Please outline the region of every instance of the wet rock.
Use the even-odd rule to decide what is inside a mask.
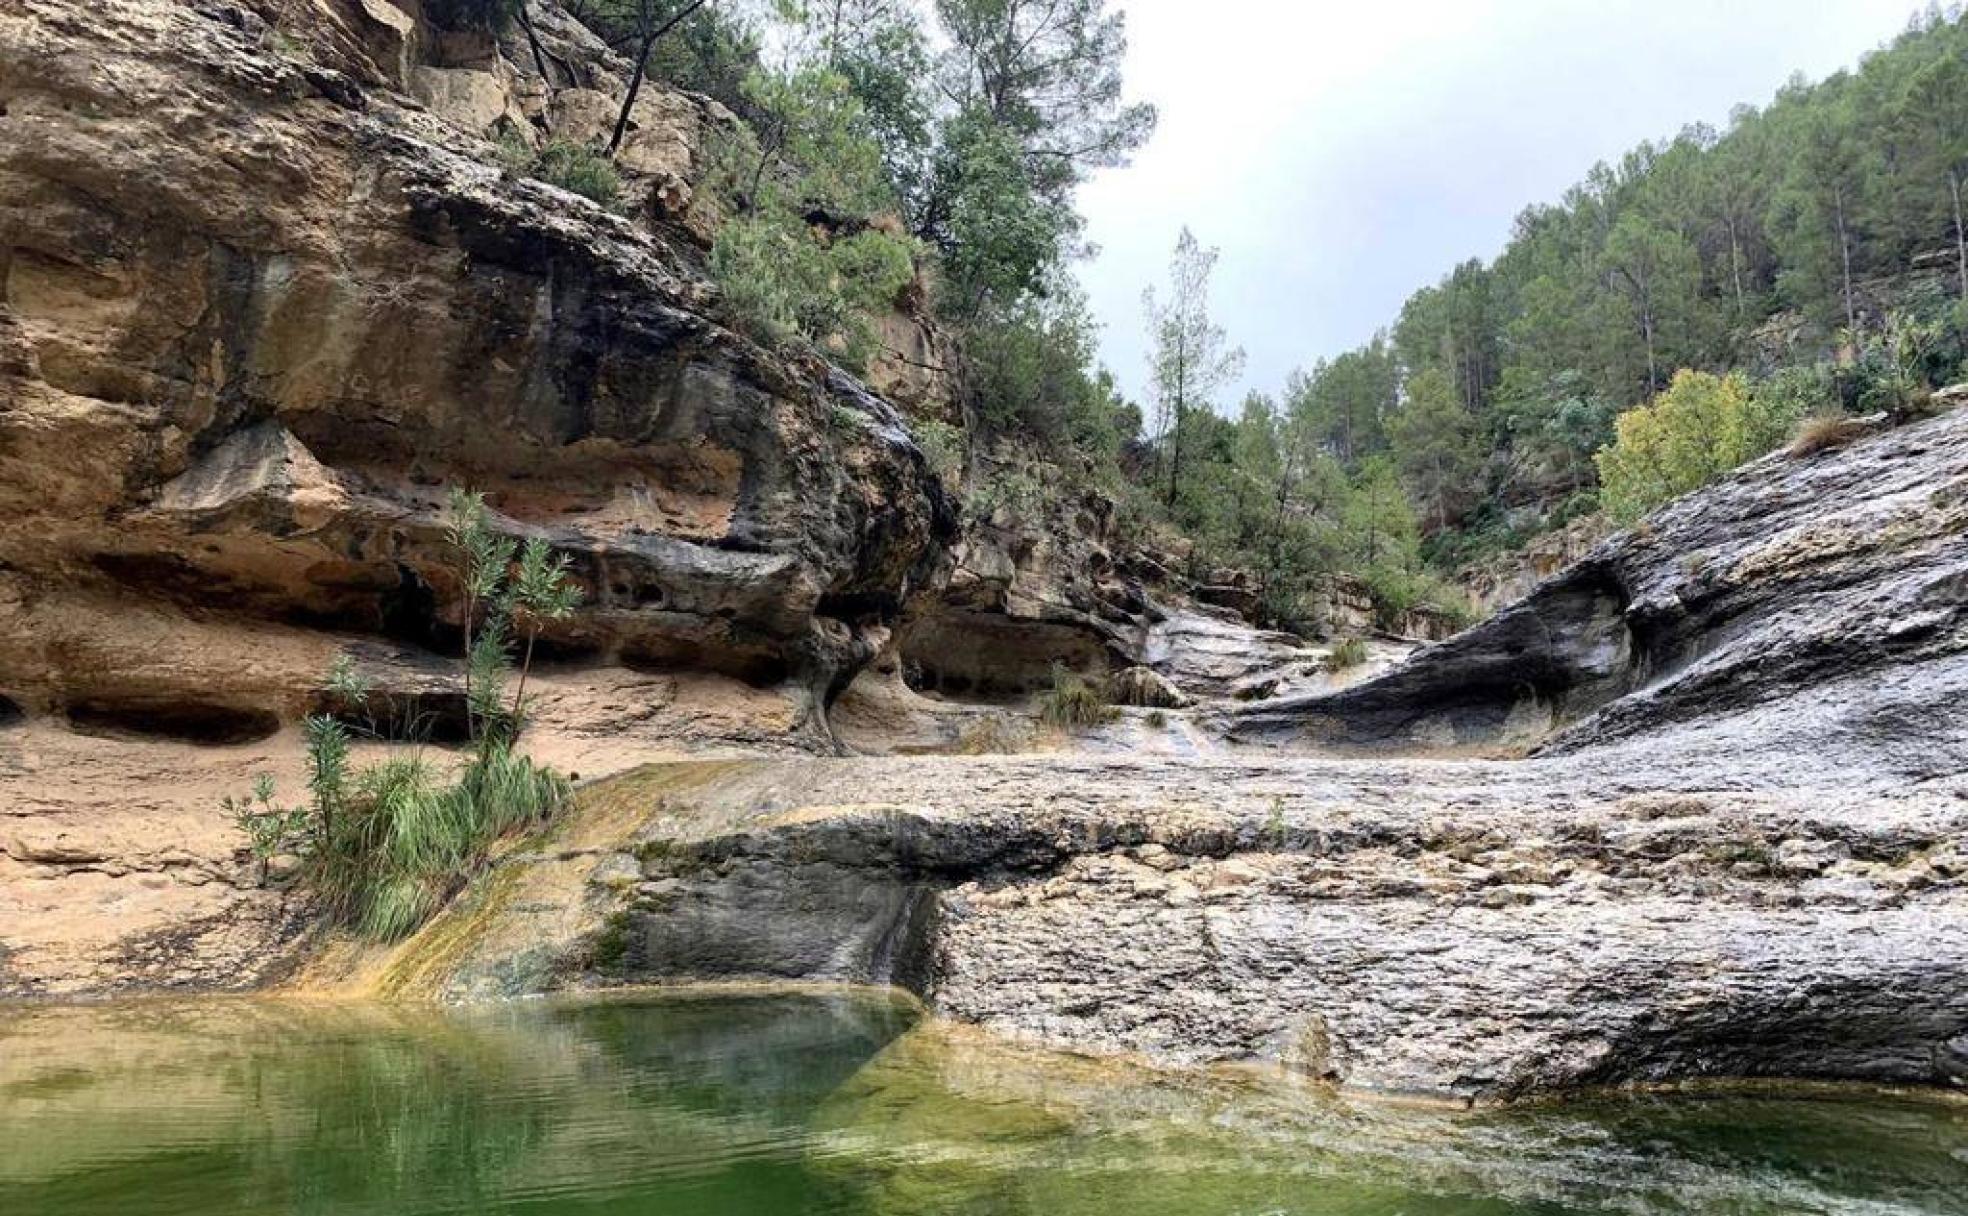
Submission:
[[[1379,677],[1337,692],[1307,692],[1231,711],[1224,718],[1231,738],[1254,741],[1314,741],[1352,747],[1535,746],[1558,753],[1665,736],[1686,726],[1690,744],[1770,757],[1770,747],[1800,744],[1794,759],[1828,771],[1850,760],[1889,765],[1913,780],[1939,774],[1959,733],[1948,710],[1968,678],[1968,412],[1957,412],[1876,435],[1807,461],[1773,453],[1731,479],[1664,507],[1633,530],[1615,535],[1498,615]]]

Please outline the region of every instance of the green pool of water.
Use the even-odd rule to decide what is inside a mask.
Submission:
[[[236,1000],[0,1009],[0,1212],[8,1216],[176,1216],[236,1213],[624,1213],[769,1216],[959,1213],[1154,1216],[1313,1214],[1724,1213],[1968,1213],[1968,1109],[1944,1102],[1804,1094],[1603,1098],[1470,1114],[1341,1103],[1313,1089],[1261,1077],[1175,1075],[1010,1048],[980,1034],[917,1020],[909,1008],[875,995],[625,996],[456,1011]]]

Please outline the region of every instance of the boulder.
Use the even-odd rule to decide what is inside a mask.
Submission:
[[[1108,699],[1112,704],[1161,709],[1183,708],[1191,704],[1190,699],[1165,677],[1147,667],[1133,666],[1119,671],[1109,678],[1107,686]]]

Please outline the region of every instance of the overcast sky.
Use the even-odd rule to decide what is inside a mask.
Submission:
[[[1079,268],[1102,332],[1102,357],[1137,399],[1146,379],[1142,289],[1160,280],[1181,225],[1222,251],[1213,288],[1214,312],[1249,357],[1244,382],[1218,406],[1233,411],[1247,386],[1276,392],[1290,370],[1356,346],[1393,321],[1404,298],[1469,256],[1495,257],[1517,212],[1533,201],[1554,201],[1598,160],[1614,158],[1642,139],[1669,136],[1693,120],[1723,126],[1735,103],[1764,104],[1795,70],[1815,79],[1847,65],[1906,27],[1915,0],[1302,0],[1121,0],[1128,17],[1130,93],[1160,107],[1160,128],[1128,168],[1103,171],[1083,188],[1080,201],[1099,255]]]

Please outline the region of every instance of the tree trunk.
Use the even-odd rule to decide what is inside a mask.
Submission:
[[[1744,295],[1741,272],[1740,240],[1736,221],[1733,216],[1727,220],[1730,242],[1730,252],[1732,279],[1738,315],[1744,311]]]
[[[523,708],[523,699],[530,668],[531,657],[534,649],[534,643],[537,636],[537,627],[529,629],[521,670],[514,698],[512,711],[514,730],[517,731],[522,720]]]
[[[1964,228],[1964,218],[1961,175],[1958,169],[1950,168],[1949,174],[1957,248],[1958,274],[1962,301],[1968,301],[1968,228]]]
[[[1182,426],[1186,392],[1186,333],[1179,341],[1177,352],[1176,383],[1174,396],[1170,451],[1170,475],[1165,505],[1172,508],[1177,498],[1181,457]]]
[[[464,699],[468,739],[475,740],[477,736],[472,706],[473,605],[470,594],[471,578],[471,565],[468,558],[464,564],[465,577],[462,585],[466,592],[461,610],[464,644]]]
[[[646,74],[647,60],[657,42],[696,10],[704,5],[708,0],[693,0],[642,38],[629,86],[606,150],[611,158],[615,155],[625,135],[631,112]]]
[[[1166,494],[1165,505],[1172,508],[1177,498],[1181,460],[1182,416],[1182,406],[1178,400],[1171,435],[1171,448],[1169,478]]]
[[[1658,370],[1655,346],[1655,326],[1650,304],[1643,306],[1642,315],[1643,335],[1645,343],[1648,369],[1648,389],[1650,393],[1657,391],[1659,386]]]
[[[624,137],[633,105],[637,99],[646,71],[647,59],[654,45],[654,38],[641,41],[629,85],[610,139],[605,152],[612,158],[616,154]]]
[[[551,117],[551,104],[555,90],[555,83],[549,71],[545,55],[530,16],[528,4],[523,0],[518,9],[518,18],[546,90],[546,103],[542,112],[542,123],[550,136],[552,132]]]
[[[1841,249],[1843,295],[1849,330],[1856,336],[1858,330],[1851,275],[1851,252],[1845,217],[1844,192],[1842,186],[1835,191],[1835,208],[1836,226]]]

